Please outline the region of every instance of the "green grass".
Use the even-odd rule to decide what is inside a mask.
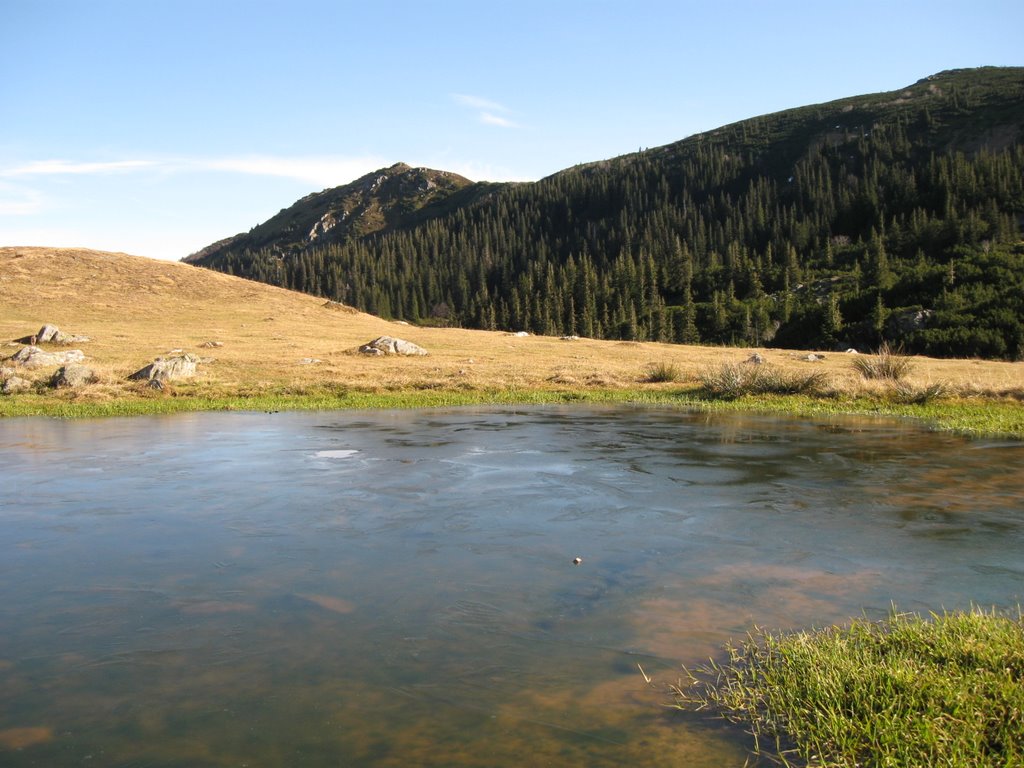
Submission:
[[[924,403],[903,403],[880,397],[830,397],[804,394],[784,395],[773,394],[741,395],[728,400],[709,394],[705,388],[692,386],[624,389],[547,390],[533,389],[364,391],[351,389],[293,389],[226,396],[212,396],[179,388],[174,395],[140,395],[101,401],[77,400],[73,394],[51,393],[0,397],[0,417],[41,416],[63,418],[87,418],[177,413],[192,411],[267,411],[451,407],[476,405],[613,404],[617,403],[671,407],[704,412],[756,412],[815,419],[854,416],[912,419],[931,429],[960,433],[971,436],[1024,439],[1024,405],[1018,402],[986,399],[932,401]]]
[[[1001,768],[1024,766],[1024,622],[1019,611],[1014,616],[976,610],[923,617],[894,612],[887,621],[856,620],[846,626],[789,634],[754,630],[743,642],[728,648],[728,661],[703,666],[673,690],[680,708],[713,711],[752,730],[759,753],[779,760],[783,765],[811,765],[831,768],[863,766],[954,766],[958,768]]]

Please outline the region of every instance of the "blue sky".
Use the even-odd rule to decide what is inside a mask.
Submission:
[[[349,182],[363,174],[399,161],[462,173],[475,180],[534,180],[566,167],[676,141],[695,133],[758,114],[865,93],[894,90],[943,69],[987,65],[1024,66],[1024,3],[1014,0],[874,2],[561,2],[557,0],[373,2],[190,0],[0,0],[0,245],[81,246],[175,259],[259,223],[305,194]]]

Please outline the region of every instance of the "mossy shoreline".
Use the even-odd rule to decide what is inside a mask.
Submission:
[[[956,766],[960,768],[1001,768],[1024,765],[1024,621],[1019,607],[1015,613],[975,610],[921,616],[893,611],[886,621],[855,620],[846,625],[801,632],[777,633],[755,628],[743,641],[727,646],[728,659],[687,672],[687,678],[671,688],[677,708],[710,712],[742,725],[754,736],[756,753],[782,765],[851,768],[858,766]]]
[[[502,405],[611,404],[668,407],[704,412],[752,412],[814,419],[849,416],[907,419],[931,430],[958,433],[974,437],[1024,439],[1024,405],[1013,400],[970,399],[934,401],[922,404],[896,403],[880,397],[825,397],[809,395],[747,395],[731,399],[712,397],[700,388],[662,387],[653,388],[519,389],[468,390],[450,389],[376,391],[339,388],[326,388],[228,393],[182,387],[170,395],[137,394],[107,399],[94,399],[58,393],[16,395],[0,398],[0,418],[27,417],[48,417],[76,419],[215,411],[298,411],[425,408]]]

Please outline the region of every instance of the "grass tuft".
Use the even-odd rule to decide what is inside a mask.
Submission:
[[[648,383],[670,383],[679,381],[683,376],[678,366],[672,363],[657,363],[650,365],[643,380]]]
[[[914,366],[909,357],[904,354],[900,348],[891,348],[887,342],[881,345],[874,356],[859,356],[854,358],[853,365],[854,369],[866,379],[879,380],[900,381],[910,374]]]
[[[940,381],[917,386],[904,382],[895,382],[890,391],[890,396],[895,402],[904,404],[923,405],[950,395],[950,387],[944,382]]]
[[[1000,768],[1024,765],[1024,623],[1019,610],[1015,616],[977,610],[929,616],[893,612],[887,621],[856,620],[847,626],[787,634],[755,629],[742,643],[728,648],[728,660],[700,668],[673,689],[676,707],[712,711],[751,728],[758,753],[789,765],[813,765],[828,768],[863,766],[917,766],[946,765],[961,768]]]
[[[700,375],[700,380],[707,395],[723,399],[734,399],[746,395],[778,394],[782,395],[803,394],[817,394],[823,390],[827,382],[827,375],[819,370],[811,373],[786,371],[767,365],[755,365],[748,363],[723,363],[717,367],[705,369]]]

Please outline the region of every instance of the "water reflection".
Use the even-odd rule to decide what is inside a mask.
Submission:
[[[663,708],[664,695],[645,683],[636,665],[660,682],[675,681],[679,663],[698,663],[754,623],[779,628],[820,625],[856,615],[884,615],[892,601],[917,611],[1021,602],[1024,499],[1020,444],[975,443],[883,422],[806,423],[747,416],[708,416],[656,410],[547,408],[371,413],[197,415],[90,422],[12,420],[0,423],[0,680],[0,763],[5,765],[304,766],[474,765],[744,765],[746,742],[731,728]]]

